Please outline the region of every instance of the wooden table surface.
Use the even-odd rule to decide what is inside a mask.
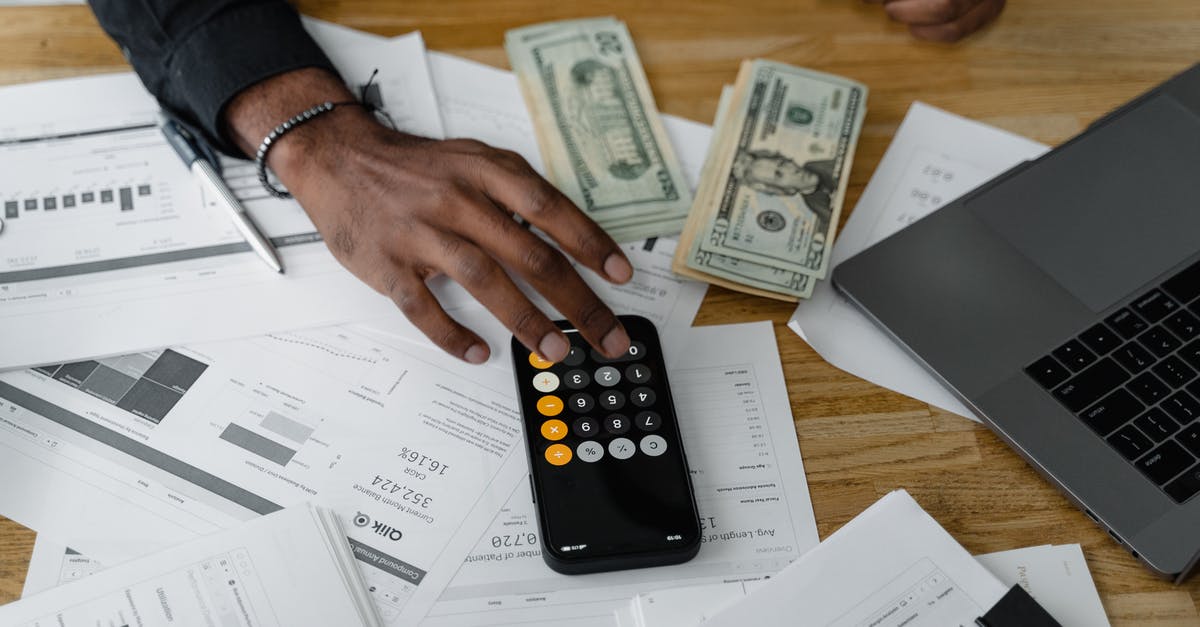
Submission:
[[[429,47],[508,67],[502,44],[504,30],[530,22],[611,13],[629,23],[661,110],[704,122],[712,120],[721,86],[734,80],[740,58],[765,57],[851,77],[870,85],[869,108],[852,175],[846,207],[853,207],[910,103],[915,99],[1052,144],[1063,141],[1105,112],[1200,59],[1200,4],[1194,0],[1022,0],[1011,2],[995,26],[953,47],[914,41],[875,6],[852,0],[603,0],[586,4],[548,0],[413,0],[378,2],[300,2],[303,12],[389,37],[420,28]],[[857,379],[830,366],[784,325],[793,309],[788,305],[711,288],[695,322],[700,325],[769,319],[774,322],[817,521],[823,538],[891,489],[905,488],[971,552],[982,553],[1048,543],[1081,543],[1110,619],[1120,625],[1199,625],[1200,577],[1179,588],[1152,576],[982,426]],[[83,7],[0,8],[0,84],[128,69],[119,53]],[[18,598],[35,534],[0,518],[0,603]]]

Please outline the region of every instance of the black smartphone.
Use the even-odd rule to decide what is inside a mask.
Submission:
[[[618,359],[607,359],[593,349],[567,321],[557,322],[570,340],[571,350],[561,363],[548,362],[513,338],[512,351],[529,456],[532,496],[537,508],[544,561],[558,573],[577,574],[682,563],[697,555],[700,545],[700,526],[692,485],[657,331],[651,321],[639,316],[619,316],[632,341],[629,350]]]

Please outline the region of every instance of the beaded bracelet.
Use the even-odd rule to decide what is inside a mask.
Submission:
[[[293,196],[287,191],[279,188],[272,184],[267,176],[266,159],[273,145],[286,133],[308,121],[342,106],[356,105],[363,106],[363,103],[356,101],[332,102],[328,101],[310,108],[275,127],[263,140],[258,147],[255,158],[256,171],[259,181],[266,191],[276,198],[283,199],[288,199]]]

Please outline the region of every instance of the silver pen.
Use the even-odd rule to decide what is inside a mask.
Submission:
[[[213,195],[219,205],[225,207],[241,235],[259,257],[278,273],[284,273],[282,264],[274,247],[253,222],[245,208],[216,172],[215,168],[196,146],[189,133],[172,120],[164,116],[160,126],[161,131],[169,143],[204,188]]]

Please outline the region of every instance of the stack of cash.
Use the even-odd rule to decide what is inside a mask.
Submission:
[[[673,261],[673,270],[681,275],[757,295],[791,301],[811,296],[816,281],[826,276],[853,156],[863,121],[868,90],[865,86],[844,78],[765,60],[755,60],[742,63],[735,85],[723,91],[700,183]]]
[[[538,24],[506,32],[506,49],[532,118],[548,179],[618,241],[623,242],[679,233],[693,201],[680,166],[663,127],[638,55],[624,23],[607,17]]]

